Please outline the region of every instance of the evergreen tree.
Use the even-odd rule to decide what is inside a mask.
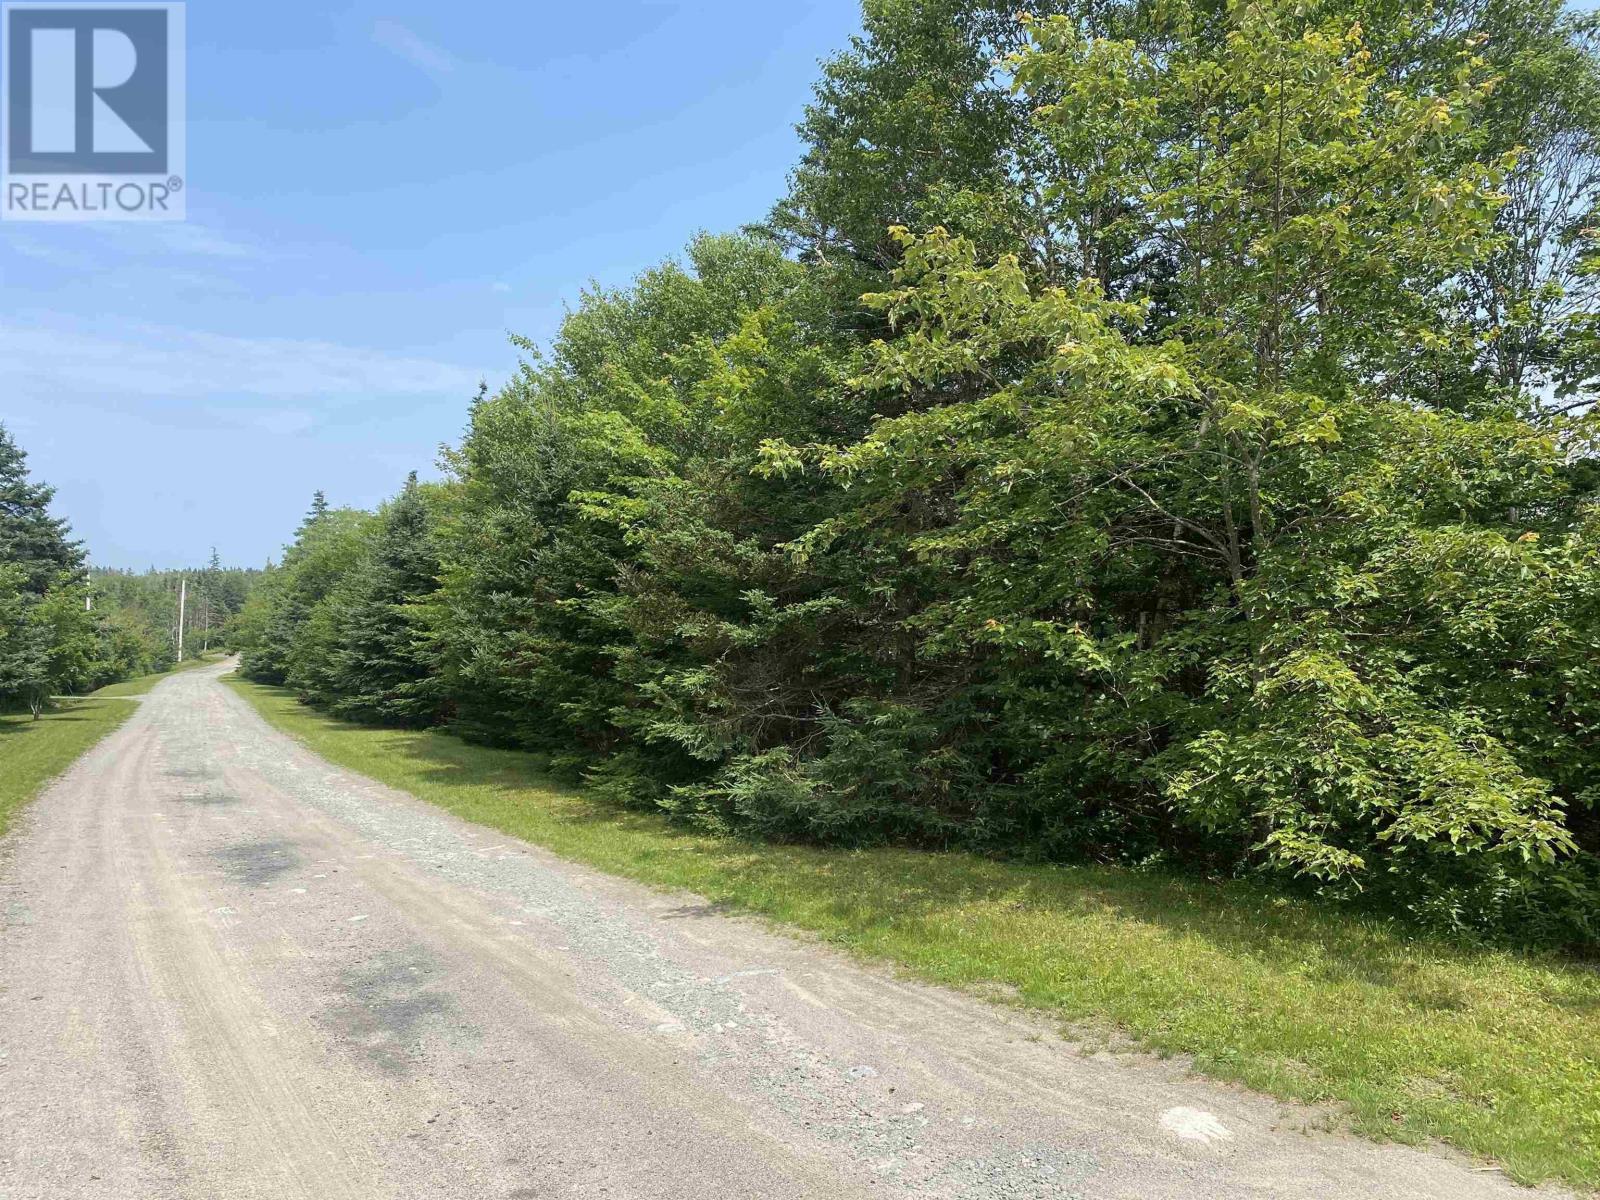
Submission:
[[[538,750],[619,801],[658,807],[711,828],[844,842],[892,839],[1054,858],[1153,861],[1265,875],[1333,897],[1378,896],[1433,924],[1600,945],[1600,568],[1594,385],[1600,374],[1596,23],[1547,0],[1279,2],[1053,0],[1032,18],[985,0],[867,0],[863,35],[828,63],[801,130],[807,151],[765,233],[705,238],[626,288],[586,292],[551,344],[499,392],[480,396],[441,490],[408,487],[376,520],[329,510],[322,496],[243,617],[248,669],[349,716],[409,724],[447,717],[458,732]]]
[[[25,455],[5,428],[0,425],[0,701],[24,699],[36,718],[55,694],[83,688],[96,678],[99,646],[96,622],[86,603],[85,557],[80,543],[71,540],[68,524],[48,511],[55,489],[30,480]]]
[[[428,725],[440,718],[440,684],[437,661],[427,637],[426,607],[438,588],[439,565],[428,492],[412,472],[400,494],[379,512],[363,557],[328,598],[334,637],[329,704],[335,713],[361,720],[402,725]]]
[[[347,569],[363,554],[362,532],[371,515],[353,510],[331,508],[320,490],[279,566],[266,572],[242,613],[238,629],[242,673],[261,681],[280,684],[297,679],[301,685],[328,668],[324,655],[309,648],[302,637],[318,605],[339,583]]]
[[[48,511],[56,489],[30,480],[25,453],[0,423],[0,562],[14,564],[23,568],[22,588],[38,597],[64,580],[75,581],[81,577],[86,559],[81,544],[71,539],[68,523]]]
[[[37,717],[49,693],[49,656],[51,647],[46,639],[44,626],[33,618],[39,599],[26,589],[27,574],[20,564],[0,562],[0,703],[25,701]]]

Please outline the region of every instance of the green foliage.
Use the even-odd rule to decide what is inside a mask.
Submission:
[[[25,587],[29,575],[20,563],[0,562],[0,700],[10,703],[25,702],[37,717],[51,690],[48,671],[50,646],[44,639],[42,626],[34,620],[33,611],[39,600]]]
[[[264,682],[292,684],[308,695],[324,693],[331,666],[326,657],[334,635],[329,613],[318,614],[319,606],[364,553],[363,536],[373,519],[369,514],[347,509],[331,509],[320,490],[281,565],[264,572],[260,584],[245,603],[236,623],[233,640],[241,652],[241,672]]]
[[[381,511],[363,541],[361,558],[350,566],[312,614],[306,637],[329,656],[303,686],[305,697],[344,717],[397,725],[428,725],[442,716],[437,657],[430,645],[430,602],[437,587],[439,561],[434,539],[435,514],[445,495],[440,489],[419,485],[413,473],[401,494]]]
[[[974,225],[1015,227],[1034,190],[1024,186],[1036,168],[1037,149],[1026,100],[1014,96],[992,67],[995,58],[1018,49],[1026,38],[1011,6],[976,0],[926,5],[895,0],[869,0],[863,6],[863,32],[846,51],[829,60],[799,129],[808,149],[794,174],[790,194],[773,215],[773,226],[821,262],[844,256],[871,271],[893,266],[898,252],[887,232],[894,225],[922,226],[949,219],[952,205],[967,210]],[[1023,186],[1009,186],[1020,175]]]
[[[137,710],[133,702],[111,699],[75,699],[37,717],[0,714],[0,790],[0,838],[6,834],[17,813],[48,783]]]
[[[90,585],[95,611],[103,615],[108,638],[114,643],[107,656],[121,665],[107,674],[106,678],[123,678],[167,670],[177,662],[177,630],[180,613],[180,588],[187,584],[187,604],[183,607],[185,656],[230,646],[233,627],[261,573],[254,569],[225,568],[214,550],[207,565],[198,569],[131,571],[97,568],[91,570]]]
[[[801,128],[808,150],[764,232],[705,238],[624,289],[591,291],[507,387],[479,395],[443,486],[411,486],[376,518],[316,507],[238,623],[247,671],[345,715],[398,724],[445,723],[468,737],[533,750],[601,795],[719,830],[854,844],[894,840],[1052,860],[1159,861],[1397,909],[1452,932],[1600,943],[1600,736],[1600,551],[1592,380],[1600,378],[1591,230],[1600,181],[1594,24],[1547,1],[1055,4],[1031,18],[985,3],[871,0],[860,39],[829,63]]]
[[[9,565],[21,571],[20,588],[35,596],[42,596],[63,578],[74,579],[81,574],[85,562],[81,544],[71,540],[67,523],[49,513],[55,489],[30,480],[25,453],[0,424],[0,563]]]
[[[37,719],[55,694],[82,683],[93,649],[92,622],[77,620],[71,608],[80,607],[84,556],[80,545],[70,540],[68,525],[49,512],[54,489],[30,480],[25,454],[0,425],[0,704],[23,702]]]
[[[89,582],[82,546],[71,539],[68,524],[50,513],[54,489],[30,480],[24,453],[0,425],[0,709],[23,704],[37,720],[58,695],[84,692],[109,681],[146,669],[147,656],[137,631],[124,619],[91,611]]]
[[[542,844],[564,857],[803,929],[837,947],[893,962],[923,978],[1023,1005],[1070,1022],[1078,1039],[1184,1055],[1196,1069],[1290,1099],[1337,1107],[1355,1128],[1372,1136],[1412,1141],[1429,1136],[1488,1159],[1519,1182],[1561,1179],[1581,1189],[1600,1186],[1600,1022],[1600,974],[1589,964],[1547,955],[1464,947],[1418,934],[1403,922],[1362,917],[1248,881],[1199,880],[1162,869],[1004,862],[959,852],[930,854],[892,847],[851,850],[712,836],[554,784],[529,755],[466,744],[437,732],[360,728],[307,710],[283,692],[238,682],[237,689],[270,721],[327,759],[504,833]]]

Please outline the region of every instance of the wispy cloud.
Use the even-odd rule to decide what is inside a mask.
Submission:
[[[304,408],[285,407],[281,408],[233,405],[226,407],[212,407],[205,410],[215,419],[222,423],[279,437],[292,436],[314,429],[318,421],[317,414]]]
[[[379,45],[427,73],[436,76],[450,73],[457,67],[457,60],[446,50],[422,38],[402,24],[382,18],[373,24],[372,39]]]
[[[7,239],[6,246],[19,255],[68,270],[82,270],[93,266],[93,260],[81,251],[68,248],[56,242],[30,233],[15,232]]]
[[[214,258],[237,259],[262,259],[269,256],[265,248],[257,244],[243,241],[204,225],[186,222],[159,222],[125,223],[100,222],[96,225],[110,234],[113,224],[120,225],[124,237],[145,239],[155,249],[176,254]]]
[[[86,222],[79,224],[10,233],[5,242],[15,253],[65,269],[91,269],[105,266],[107,250],[131,260],[186,258],[213,260],[264,261],[273,255],[264,247],[201,224],[185,222]]]
[[[155,326],[125,326],[112,333],[9,322],[0,327],[0,383],[8,402],[44,404],[63,394],[110,396],[311,398],[469,395],[481,373],[458,365],[372,349],[304,339],[238,337]]]

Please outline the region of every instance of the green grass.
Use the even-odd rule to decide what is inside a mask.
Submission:
[[[1031,866],[901,850],[838,851],[720,839],[675,827],[654,815],[622,812],[549,782],[524,754],[476,747],[440,733],[375,730],[337,722],[303,707],[282,690],[235,682],[264,717],[326,758],[461,815],[611,873],[686,890],[813,934],[853,952],[898,964],[926,980],[972,989],[1062,1018],[1081,1036],[1192,1056],[1197,1070],[1283,1097],[1330,1105],[1344,1123],[1371,1136],[1413,1141],[1436,1137],[1493,1162],[1521,1181],[1560,1180],[1588,1189],[1600,1187],[1600,971],[1558,958],[1472,950],[1254,889],[1107,868]]]
[[[213,664],[223,657],[218,651],[183,661],[169,670],[107,685],[90,694],[94,698],[123,698],[147,694],[155,684],[173,674]]]
[[[87,698],[70,701],[36,721],[27,713],[0,716],[0,837],[6,833],[13,817],[48,782],[135,712],[137,705],[128,701]]]
[[[136,711],[137,704],[125,701],[144,694],[168,675],[215,663],[222,655],[215,653],[186,661],[167,671],[107,685],[84,697],[61,701],[58,707],[35,722],[29,713],[11,714],[0,713],[0,837],[6,833],[15,814],[51,780]]]

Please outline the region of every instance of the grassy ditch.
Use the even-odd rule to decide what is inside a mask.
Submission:
[[[1192,1055],[1197,1070],[1283,1097],[1338,1106],[1351,1127],[1370,1136],[1408,1141],[1440,1139],[1497,1164],[1521,1181],[1559,1180],[1588,1189],[1600,1188],[1600,971],[1558,958],[1474,950],[1249,887],[1109,868],[1029,865],[894,849],[844,851],[719,839],[593,801],[542,776],[528,755],[474,746],[442,733],[372,729],[336,721],[306,708],[282,690],[234,681],[265,719],[327,759],[482,824],[608,872],[683,889],[819,936],[850,951],[894,963],[930,981],[997,994],[1091,1032],[1131,1040],[1155,1053]]]

